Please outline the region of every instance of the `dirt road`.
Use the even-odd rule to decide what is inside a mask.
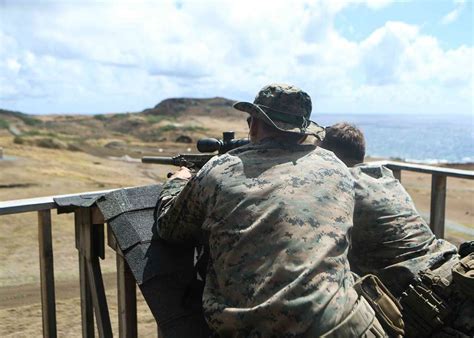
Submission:
[[[41,296],[40,285],[33,283],[27,284],[10,286],[0,287],[0,309],[5,309],[28,305],[36,304],[41,302]],[[67,280],[63,281],[55,281],[55,293],[57,301],[80,297],[79,283],[77,280]],[[105,273],[103,277],[106,290],[116,289],[116,273]]]

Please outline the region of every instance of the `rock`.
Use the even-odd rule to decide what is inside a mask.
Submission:
[[[175,142],[182,143],[188,143],[188,144],[193,142],[191,137],[190,137],[186,135],[180,135],[175,141]]]
[[[110,142],[106,144],[105,143],[105,147],[111,149],[117,149],[121,148],[126,147],[126,143],[122,141],[116,140]]]
[[[34,145],[40,147],[52,149],[67,149],[68,145],[65,143],[59,140],[52,138],[40,138],[34,140]]]
[[[80,151],[82,150],[78,145],[74,144],[68,144],[67,149],[71,151]]]

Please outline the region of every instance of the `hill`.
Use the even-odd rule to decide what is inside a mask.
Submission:
[[[153,108],[144,110],[143,113],[148,115],[169,116],[210,116],[222,118],[231,117],[235,116],[239,114],[232,106],[235,101],[220,97],[214,97],[216,98],[202,99],[176,98],[171,98],[163,100]]]
[[[222,133],[232,126],[239,137],[246,137],[245,114],[232,108],[233,101],[223,98],[216,97],[207,99],[173,98],[164,100],[152,108],[146,109],[141,112],[127,113],[118,113],[91,115],[47,115],[35,116],[7,110],[0,110],[0,133],[10,133],[14,138],[14,143],[46,148],[85,152],[90,154],[102,156],[121,156],[125,155],[138,156],[153,154],[155,148],[166,149],[168,153],[174,153],[183,148],[193,147],[197,139],[204,137],[221,137]]]

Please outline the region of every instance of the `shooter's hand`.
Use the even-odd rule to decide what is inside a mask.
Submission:
[[[178,178],[182,179],[187,180],[191,179],[192,175],[191,171],[186,167],[180,167],[180,169],[172,174],[170,175],[168,173],[168,178],[171,179]]]

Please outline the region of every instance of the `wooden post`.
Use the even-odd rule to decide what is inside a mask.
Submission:
[[[110,224],[107,227],[107,234],[108,244],[112,249],[116,251],[117,281],[118,312],[119,330],[119,337],[138,337],[137,326],[137,316],[136,293],[136,283],[128,265],[123,256],[123,254],[118,246],[114,235],[111,229]]]
[[[40,269],[41,289],[42,311],[42,315],[43,337],[57,337],[56,318],[55,295],[54,272],[54,267],[52,241],[51,216],[51,210],[42,210],[38,212],[38,229],[39,249]]]
[[[94,337],[94,331],[92,309],[94,310],[99,337],[112,337],[112,332],[110,320],[99,260],[99,255],[103,255],[104,251],[103,246],[103,224],[93,224],[93,221],[98,221],[97,215],[94,219],[90,208],[80,208],[75,211],[76,219],[76,232],[79,236],[79,240],[75,243],[79,246],[79,257],[81,284],[81,297],[82,329],[84,337]]]
[[[89,284],[96,321],[99,337],[112,337],[112,332],[110,319],[100,265],[98,256],[100,249],[104,245],[97,242],[103,240],[103,236],[96,237],[97,231],[94,230],[95,224],[93,224],[92,213],[90,208],[82,208],[81,244],[81,249],[86,260],[87,276]]]
[[[86,258],[82,249],[82,236],[83,212],[82,208],[75,211],[75,223],[76,243],[76,247],[78,250],[80,286],[81,309],[82,337],[89,338],[94,338],[94,327],[93,308],[90,288],[88,278],[88,274],[86,266],[87,265]]]
[[[117,266],[117,286],[119,326],[119,338],[132,338],[137,337],[137,315],[136,292],[136,285],[135,280],[129,268],[127,263],[121,253],[117,252],[116,258]]]
[[[439,238],[444,238],[445,222],[446,191],[446,183],[447,179],[445,175],[439,175],[433,174],[432,177],[431,198],[430,221],[430,227],[434,234]]]
[[[100,338],[107,338],[113,336],[111,326],[110,318],[109,314],[108,309],[100,266],[98,259],[98,256],[90,261],[89,260],[87,265],[89,281],[91,289],[92,299],[97,326]]]
[[[399,169],[392,169],[393,174],[396,179],[399,180],[400,184],[401,182],[401,170]]]

